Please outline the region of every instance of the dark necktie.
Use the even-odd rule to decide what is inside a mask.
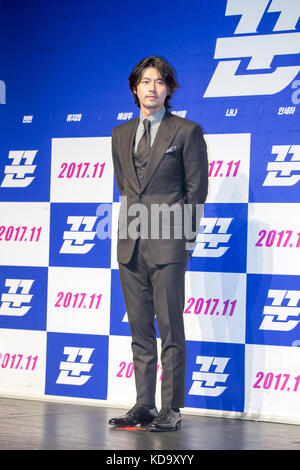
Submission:
[[[138,144],[137,151],[137,155],[140,160],[141,160],[146,156],[150,149],[150,120],[146,119],[144,119],[143,124],[145,129],[143,134]]]

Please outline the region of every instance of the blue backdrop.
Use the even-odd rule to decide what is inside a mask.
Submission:
[[[135,64],[148,55],[162,55],[174,66],[180,86],[171,100],[173,113],[201,124],[208,146],[210,166],[210,188],[195,248],[186,276],[186,304],[184,314],[187,345],[186,406],[192,410],[232,416],[252,416],[294,422],[300,420],[299,393],[299,326],[300,304],[299,272],[300,254],[300,135],[299,131],[300,73],[300,3],[292,0],[210,0],[164,0],[154,4],[93,0],[29,0],[15,1],[1,0],[0,8],[0,393],[25,397],[72,397],[121,406],[134,403],[134,383],[127,316],[121,292],[115,253],[115,238],[119,199],[111,162],[110,139],[112,128],[139,114],[126,80]],[[97,224],[107,222],[112,235],[104,239],[97,237]],[[161,373],[160,362],[158,368],[158,402]]]

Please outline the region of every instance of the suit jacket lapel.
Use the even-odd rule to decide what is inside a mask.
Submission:
[[[154,174],[166,151],[174,139],[180,127],[176,122],[171,113],[166,112],[160,125],[156,136],[153,144],[151,148],[148,162],[145,177],[144,185],[142,191],[147,186]]]
[[[126,158],[126,167],[131,177],[130,179],[134,182],[137,188],[140,189],[140,186],[136,172],[133,160],[133,147],[135,136],[139,121],[139,118],[135,118],[130,121],[130,125],[128,127],[126,139],[126,150],[124,154]]]

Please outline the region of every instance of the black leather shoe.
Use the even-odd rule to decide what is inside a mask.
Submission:
[[[157,408],[149,409],[137,404],[132,408],[124,415],[116,417],[109,419],[108,424],[116,426],[138,426],[136,425],[146,426],[152,422],[154,418],[158,415]]]
[[[170,408],[163,407],[160,411],[157,417],[148,425],[147,430],[150,431],[158,432],[171,431],[175,431],[181,428],[181,415],[180,411],[175,411]]]

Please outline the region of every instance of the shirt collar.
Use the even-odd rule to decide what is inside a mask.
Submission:
[[[152,125],[153,124],[157,122],[159,122],[163,119],[166,109],[165,111],[165,107],[162,108],[162,109],[152,115],[148,117],[144,116],[142,112],[140,112],[140,122],[141,122],[145,119],[149,119]]]

